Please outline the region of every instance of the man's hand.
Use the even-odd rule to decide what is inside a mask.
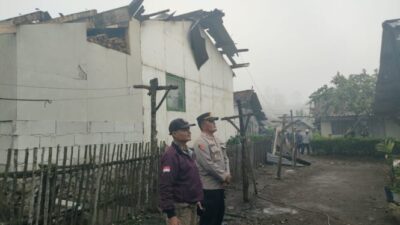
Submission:
[[[204,209],[201,203],[202,202],[197,202],[196,204],[199,209],[203,211]]]
[[[225,185],[231,184],[230,183],[232,178],[230,174],[226,176],[223,182]]]
[[[177,216],[174,216],[168,219],[168,225],[181,225],[181,223]]]

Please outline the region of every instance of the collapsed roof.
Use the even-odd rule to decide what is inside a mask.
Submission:
[[[145,10],[142,4],[144,0],[133,0],[129,5],[99,13],[95,10],[89,10],[68,15],[64,15],[60,13],[60,17],[52,18],[48,12],[38,11],[0,21],[0,32],[16,32],[11,26],[27,24],[50,23],[59,23],[86,22],[88,25],[88,40],[106,47],[129,54],[129,46],[126,42],[126,30],[131,19],[132,18],[142,21],[153,19],[167,21],[179,21],[183,20],[192,22],[192,26],[190,30],[189,37],[194,58],[198,69],[208,60],[208,55],[205,46],[205,40],[200,31],[206,32],[211,38],[215,46],[222,54],[226,56],[231,64],[232,69],[249,66],[249,63],[237,64],[233,57],[240,52],[248,51],[248,49],[238,49],[223,24],[222,18],[225,14],[220,10],[207,11],[199,10],[175,16],[174,13],[168,14],[169,10],[165,10],[158,12],[148,14],[144,14]]]
[[[234,92],[234,96],[235,106],[237,101],[241,102],[243,108],[250,109],[253,111],[254,115],[257,119],[259,122],[267,120],[267,118],[265,114],[262,110],[262,106],[261,105],[258,97],[254,90],[246,90],[242,91]]]
[[[380,60],[380,66],[376,88],[375,100],[374,105],[375,114],[400,118],[400,46],[400,19],[395,19],[386,21],[382,25],[383,29]]]

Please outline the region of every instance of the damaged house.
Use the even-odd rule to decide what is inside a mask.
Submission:
[[[400,104],[400,30],[400,19],[386,20],[382,25],[383,28],[380,61],[380,66],[376,88],[374,107],[374,114],[379,117],[382,122],[384,137],[391,137],[399,139],[400,137],[400,112],[399,108]]]
[[[267,118],[263,110],[258,97],[254,90],[244,90],[240,91],[234,92],[234,96],[235,104],[234,102],[235,110],[235,114],[238,115],[239,111],[237,101],[240,101],[242,109],[243,114],[252,114],[252,116],[250,117],[246,132],[250,135],[258,135],[266,133],[266,124]]]
[[[0,21],[0,149],[16,148],[20,149],[47,146],[134,142],[150,139],[150,99],[145,90],[134,89],[133,85],[141,84],[148,85],[151,79],[157,78],[160,85],[177,85],[178,89],[170,92],[157,114],[159,140],[169,140],[168,125],[171,118],[182,117],[191,122],[202,112],[211,111],[218,116],[229,116],[234,114],[233,84],[233,69],[249,65],[236,63],[233,57],[243,50],[237,48],[223,25],[224,12],[217,10],[208,12],[200,10],[181,15],[168,14],[167,10],[151,14],[144,14],[143,1],[135,0],[127,6],[99,13],[95,10],[91,10],[53,18],[46,12],[41,11]],[[235,134],[230,124],[219,122],[219,135],[224,141]],[[193,127],[192,137],[198,136],[199,130]],[[163,94],[159,92],[157,102],[161,100]]]

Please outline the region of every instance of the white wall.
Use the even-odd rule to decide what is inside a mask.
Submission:
[[[180,112],[166,111],[166,102],[160,109],[157,114],[159,139],[167,140],[171,140],[168,134],[168,125],[171,120],[178,117],[182,117],[190,122],[196,123],[196,117],[202,113],[210,111],[215,115],[221,117],[234,115],[233,104],[233,74],[229,65],[228,65],[207,36],[203,33],[206,38],[206,48],[210,59],[198,70],[195,64],[188,37],[191,23],[181,21],[177,22],[171,21],[167,22],[161,21],[144,21],[141,26],[141,34],[143,70],[143,83],[148,84],[149,80],[158,77],[160,85],[165,85],[165,77],[166,72],[185,78],[186,102],[186,112]],[[222,139],[226,140],[232,135],[234,135],[234,130],[229,123],[220,121],[217,124],[219,130],[217,135]],[[144,100],[145,136],[148,136],[150,131],[149,105],[150,99],[146,94]],[[192,138],[195,138],[201,133],[197,127],[193,127],[192,132]],[[162,96],[162,92],[158,92],[159,100]]]
[[[17,49],[16,42],[16,34],[0,34],[0,97],[5,98],[17,98],[16,85],[17,81],[16,50]],[[0,100],[0,121],[11,120],[16,119],[16,115],[17,113],[16,109],[17,105],[15,101]],[[1,128],[1,122],[0,125]]]
[[[0,74],[1,82],[17,84],[19,88],[0,88],[0,96],[31,99],[51,99],[52,103],[17,101],[19,102],[6,102],[0,101],[0,120],[12,120],[7,123],[0,123],[0,151],[12,147],[22,149],[28,147],[45,147],[59,145],[77,145],[97,143],[114,143],[140,141],[143,135],[142,102],[142,92],[128,87],[141,82],[140,23],[135,20],[130,22],[129,39],[132,54],[126,54],[86,41],[86,23],[47,24],[23,25],[18,27],[16,34],[0,35]],[[31,86],[39,86],[42,88],[35,88]]]
[[[321,121],[321,136],[325,137],[329,137],[327,136],[332,135],[332,129],[331,124],[332,123],[328,122]]]

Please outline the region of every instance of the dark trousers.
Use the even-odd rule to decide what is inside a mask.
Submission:
[[[200,225],[221,225],[224,215],[225,211],[224,190],[222,189],[218,189],[216,190],[204,190],[204,199],[202,203],[204,209],[205,209],[200,216]]]
[[[301,154],[305,154],[304,153],[305,148],[307,148],[307,154],[310,154],[310,144],[306,143],[305,145],[303,142],[301,150]]]

